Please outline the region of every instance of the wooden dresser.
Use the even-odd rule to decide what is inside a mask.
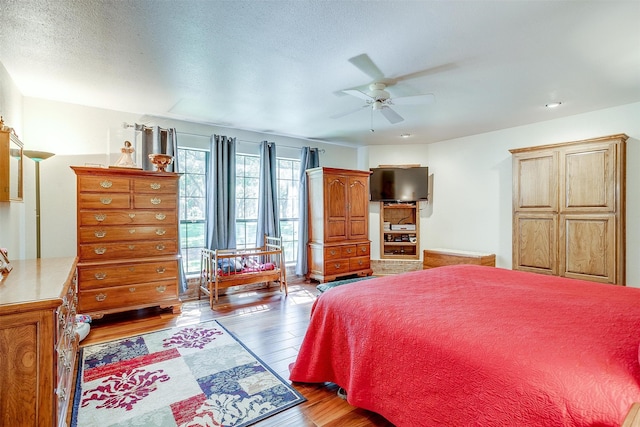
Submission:
[[[423,269],[433,268],[442,266],[463,264],[482,265],[495,267],[495,254],[491,254],[467,251],[444,249],[423,250]]]
[[[175,314],[180,311],[178,280],[178,183],[179,175],[174,173],[154,172],[131,169],[72,167],[77,176],[77,223],[78,283],[79,311],[97,317],[105,314],[153,306],[172,307]]]
[[[0,280],[0,426],[29,426],[38,427],[65,426],[73,387],[74,368],[78,344],[75,333],[76,295],[76,258],[48,258],[46,259],[12,261],[13,271]]]
[[[309,221],[308,270],[307,277],[323,282],[350,275],[364,276],[373,274],[370,265],[370,243],[368,239],[369,199],[369,171],[362,171],[321,167],[308,170]]]

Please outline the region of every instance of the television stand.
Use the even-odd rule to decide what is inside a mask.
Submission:
[[[381,230],[380,255],[381,259],[419,259],[420,255],[419,226],[419,216],[416,202],[400,202],[384,202],[380,204],[380,224]]]

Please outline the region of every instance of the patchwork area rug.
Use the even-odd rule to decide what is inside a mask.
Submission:
[[[81,351],[72,419],[72,427],[109,426],[247,426],[303,402],[303,397],[215,320],[195,325],[173,328],[126,339],[85,347]]]

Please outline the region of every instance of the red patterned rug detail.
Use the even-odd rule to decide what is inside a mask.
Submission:
[[[211,321],[195,325],[178,327],[111,342],[84,347],[81,352],[71,427],[112,426],[247,426],[305,401],[302,396],[216,321]]]

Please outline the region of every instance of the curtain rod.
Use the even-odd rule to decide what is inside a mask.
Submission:
[[[151,129],[154,128],[149,126],[143,125],[135,125],[124,122],[122,124],[123,128],[135,128],[136,131]],[[176,129],[176,133],[180,134],[207,138],[211,138],[211,135],[207,135],[178,131]],[[247,140],[237,139],[238,141],[246,143],[255,144],[260,144],[261,141],[253,141]],[[301,147],[297,147],[284,145],[277,145],[284,148],[301,149]],[[318,151],[324,154],[326,149],[318,149]],[[158,128],[162,131],[166,131],[169,129]]]

